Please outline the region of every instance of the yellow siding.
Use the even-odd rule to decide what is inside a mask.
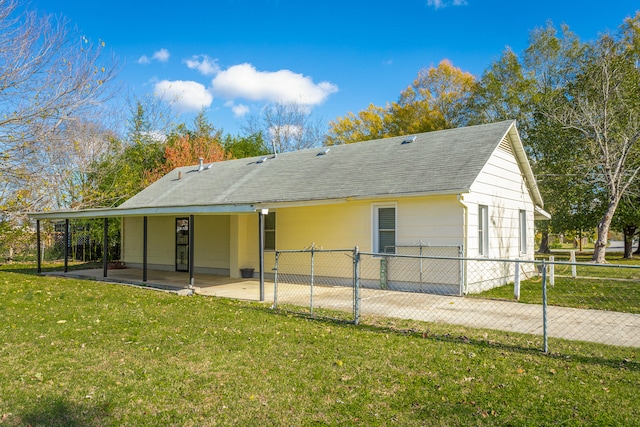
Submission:
[[[127,217],[122,219],[123,240],[122,243],[122,260],[126,263],[142,263],[143,259],[143,219],[139,217]]]
[[[148,236],[147,249],[148,263],[151,265],[160,265],[175,266],[175,218],[171,217],[149,217],[147,226]],[[143,217],[128,217],[123,219],[123,227],[124,237],[122,246],[123,261],[127,264],[142,264],[143,260]]]
[[[277,221],[276,230],[276,248],[281,250],[302,249],[309,247],[313,242],[317,248],[333,249],[352,248],[358,245],[362,251],[370,251],[371,239],[370,228],[371,204],[364,202],[355,202],[332,205],[324,205],[282,209],[278,209],[276,216]]]
[[[397,210],[397,242],[401,245],[414,245],[420,242],[430,245],[458,245],[462,243],[464,217],[462,207],[455,196],[442,197],[423,197],[349,202],[330,205],[309,206],[272,209],[276,211],[276,248],[280,250],[297,250],[308,248],[313,244],[319,249],[352,249],[357,245],[362,252],[372,251],[373,233],[372,219],[375,207],[381,204],[393,204]],[[254,268],[257,274],[259,270],[259,245],[258,213],[252,214],[228,216],[224,215],[196,216],[194,224],[195,238],[195,268],[228,269],[231,277],[238,277],[240,268]],[[148,262],[151,268],[173,269],[175,265],[175,217],[148,217]],[[130,264],[142,264],[142,218],[126,218],[123,223],[125,238],[123,242],[124,261]],[[351,263],[347,262],[341,268],[346,271],[330,271],[336,265],[318,266],[318,274],[343,276],[351,274]],[[265,254],[265,273],[271,274],[275,265],[275,253],[268,250]],[[300,269],[307,271],[308,262]]]
[[[463,230],[464,218],[462,206],[455,196],[445,197],[424,197],[352,202],[330,205],[277,209],[276,246],[278,250],[297,250],[309,248],[313,242],[317,249],[351,249],[357,246],[361,252],[371,252],[373,239],[373,212],[376,206],[391,205],[396,206],[397,218],[397,244],[402,245],[415,245],[419,243],[434,245],[461,245],[463,241]],[[352,263],[341,260],[348,255],[339,255],[334,262],[315,265],[315,273],[321,276],[352,277]],[[287,273],[304,275],[309,274],[309,254],[283,255],[288,258]],[[265,270],[269,272],[271,264],[265,263]]]
[[[229,248],[230,234],[230,220],[229,216],[214,216],[196,216],[194,219],[194,235],[195,244],[194,248],[195,256],[194,263],[195,267],[216,268],[221,268],[225,269],[229,268],[230,254]]]
[[[148,260],[149,264],[162,264],[175,266],[175,249],[176,229],[175,218],[171,217],[148,217]]]

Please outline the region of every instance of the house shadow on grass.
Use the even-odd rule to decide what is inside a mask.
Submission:
[[[385,318],[369,316],[356,327],[379,333],[401,335],[430,341],[456,343],[461,345],[482,348],[490,348],[503,352],[537,355],[542,355],[551,359],[572,360],[580,363],[636,372],[640,370],[640,363],[635,358],[637,348],[611,346],[586,342],[574,341],[553,338],[549,353],[542,353],[542,337],[508,332],[480,329],[469,327],[425,322],[406,319]],[[308,319],[345,328],[355,327],[353,321],[341,319],[336,315],[332,317],[311,315],[306,313],[280,309],[275,310],[264,306],[250,305],[250,308],[279,315]]]
[[[64,397],[57,396],[53,397],[44,397],[32,403],[30,407],[25,408],[25,412],[21,414],[14,414],[19,425],[38,426],[62,426],[69,427],[92,426],[100,426],[111,423],[108,420],[110,415],[108,409],[104,407],[93,405],[89,401],[87,404],[67,401]],[[12,425],[10,421],[8,425]]]

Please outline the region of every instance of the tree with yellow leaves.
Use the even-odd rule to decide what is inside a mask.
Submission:
[[[412,84],[402,91],[397,102],[390,103],[385,108],[370,104],[368,108],[356,114],[350,112],[345,116],[330,122],[325,144],[330,145],[349,143],[392,136],[438,130],[461,126],[466,124],[465,108],[472,93],[475,81],[473,75],[454,66],[450,61],[445,59],[435,67],[420,70]]]

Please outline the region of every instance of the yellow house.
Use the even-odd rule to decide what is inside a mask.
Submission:
[[[394,251],[394,247],[422,242],[429,245],[450,245],[464,248],[464,257],[532,259],[534,251],[534,218],[548,217],[514,121],[505,122],[375,140],[365,142],[177,168],[117,208],[33,213],[31,217],[39,220],[87,217],[122,217],[121,259],[127,266],[158,270],[183,271],[240,277],[242,269],[253,269],[259,277],[272,270],[275,250],[303,249],[313,245],[327,249],[358,247],[360,251],[376,253]]]

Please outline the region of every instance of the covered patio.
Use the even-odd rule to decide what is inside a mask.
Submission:
[[[64,263],[63,271],[46,274],[134,285],[152,288],[248,300],[265,301],[264,228],[269,209],[257,208],[253,205],[209,205],[203,206],[175,206],[160,208],[129,208],[123,207],[91,209],[76,211],[70,210],[30,213],[30,217],[36,220],[37,271],[42,274],[41,231],[41,220],[63,221]],[[102,268],[70,271],[68,263],[70,244],[70,219],[103,219],[103,229]],[[130,236],[127,241],[131,248],[128,256],[136,259],[124,268],[111,269],[108,254],[109,239],[108,234],[109,221],[112,217],[124,220],[140,220],[139,235]],[[208,231],[207,226],[209,218],[227,218],[231,225],[223,231],[231,241],[217,246],[228,252],[229,258],[223,268],[210,268],[204,258],[210,249],[203,249],[205,244],[216,246],[216,242],[210,244],[211,236],[199,233],[196,239],[195,229],[199,227]],[[246,268],[240,268],[247,263],[247,253],[255,254],[252,246],[245,250],[240,239],[246,237],[249,219],[255,215],[257,219],[255,253],[258,265],[248,265],[252,279],[242,278],[237,274]],[[174,244],[168,247],[158,243],[158,236],[166,235],[165,241],[171,240],[171,233],[157,228],[159,220],[169,223],[183,221],[189,225],[177,229],[187,243],[183,245],[177,236]],[[182,249],[180,269],[177,260],[175,265],[157,260],[168,253],[174,255],[174,261],[178,256],[178,249]],[[155,221],[156,227],[153,231],[148,231],[151,221]]]

